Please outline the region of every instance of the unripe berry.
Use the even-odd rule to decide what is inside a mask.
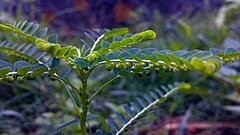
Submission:
[[[111,71],[112,69],[112,65],[111,64],[107,64],[105,68],[107,71]]]
[[[146,65],[146,63],[145,62],[140,62],[139,64],[141,67],[145,67]]]
[[[154,67],[158,68],[162,65],[161,64],[156,62],[157,63],[153,63],[154,65]]]
[[[132,65],[131,64],[130,62],[126,62],[125,64],[127,69],[128,68]]]
[[[151,62],[149,65],[149,68],[153,68],[154,66]]]
[[[115,62],[111,62],[111,66],[112,68],[116,68],[116,63]]]
[[[8,83],[13,83],[14,79],[13,76],[7,76],[6,79]]]
[[[24,77],[23,76],[19,76],[18,75],[17,80],[19,83],[23,83],[24,81]]]
[[[119,63],[115,66],[118,68],[126,68],[126,65],[123,63]]]

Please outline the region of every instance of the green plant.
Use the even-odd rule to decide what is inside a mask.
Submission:
[[[224,52],[216,48],[212,48],[208,51],[194,50],[190,51],[180,50],[174,52],[169,50],[162,50],[158,51],[154,48],[138,49],[140,48],[130,48],[136,44],[155,39],[156,35],[152,30],[148,30],[135,34],[130,34],[127,28],[123,28],[110,30],[96,31],[91,31],[91,33],[85,33],[88,38],[93,42],[92,45],[84,40],[81,41],[85,44],[80,48],[70,45],[61,45],[57,43],[58,37],[55,33],[47,38],[47,41],[45,36],[47,32],[47,28],[39,29],[39,25],[32,22],[22,21],[12,24],[0,24],[0,30],[7,31],[13,33],[13,37],[19,36],[25,44],[15,44],[14,41],[4,41],[0,43],[0,50],[12,56],[17,56],[20,60],[12,64],[3,60],[0,61],[0,80],[2,84],[6,80],[9,84],[16,80],[20,83],[23,83],[25,79],[32,79],[36,76],[47,76],[54,80],[61,82],[65,86],[68,93],[71,98],[77,113],[76,114],[78,118],[50,132],[49,134],[54,134],[66,127],[76,123],[80,123],[80,131],[82,135],[88,134],[86,124],[88,120],[99,117],[96,114],[87,114],[91,103],[98,94],[109,84],[115,80],[123,76],[128,76],[135,73],[139,76],[148,76],[153,72],[165,71],[166,72],[176,72],[197,71],[210,76],[221,68],[223,64],[229,61],[234,61],[240,58],[240,52],[229,47]],[[169,96],[176,91],[190,89],[192,84],[186,83],[176,83],[172,85],[162,86],[160,90],[150,91],[149,94],[137,99],[138,103],[132,102],[128,105],[124,106],[125,113],[129,115],[128,121],[121,113],[117,113],[117,117],[122,124],[121,128],[112,120],[106,120],[110,127],[114,130],[116,134],[120,134],[136,123],[150,111]],[[101,65],[105,65],[106,70],[115,72],[116,76],[107,82],[94,92],[90,93],[88,86],[88,79],[92,71]],[[79,78],[80,86],[76,86],[72,83],[66,77],[72,69]],[[105,126],[103,130],[99,130],[94,134],[112,134]],[[76,102],[76,96],[81,99],[80,103]],[[60,62],[63,62],[64,66],[60,66]],[[107,123],[103,119],[102,124]],[[100,35],[95,37],[93,35]]]

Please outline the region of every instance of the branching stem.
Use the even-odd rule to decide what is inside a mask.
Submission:
[[[62,78],[57,75],[53,75],[53,78],[61,82],[65,82],[64,83],[69,85],[76,93],[80,93],[79,89],[78,89],[72,84],[68,81]]]
[[[81,113],[82,112],[80,112],[75,100],[74,99],[74,98],[71,93],[71,92],[68,87],[64,82],[62,82],[64,85],[71,99],[76,110],[78,114],[78,117],[80,117]]]
[[[87,78],[89,77],[86,78],[83,80],[82,81],[81,95],[80,95],[82,102],[82,112],[80,122],[81,131],[81,135],[86,135],[87,133],[86,122],[88,121],[86,121],[89,104],[88,106],[88,101],[87,86]]]
[[[103,89],[109,84],[113,81],[122,76],[119,75],[110,80],[106,83],[103,85],[97,90],[96,91],[91,97],[88,102],[90,104],[93,99],[94,99],[97,94],[101,92],[102,88]]]

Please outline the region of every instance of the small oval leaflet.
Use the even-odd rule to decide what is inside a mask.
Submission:
[[[14,65],[17,69],[17,74],[20,75],[24,75],[31,70],[32,70],[32,65],[27,62],[23,61],[17,61]]]
[[[11,71],[15,71],[15,67],[11,64],[7,62],[0,60],[0,77],[2,77],[9,73]]]
[[[43,64],[35,64],[33,67],[33,74],[40,75],[47,71],[47,67]]]

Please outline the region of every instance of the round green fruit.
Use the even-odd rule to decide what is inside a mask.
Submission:
[[[111,62],[111,66],[112,68],[116,68],[116,63],[115,62]]]
[[[130,62],[126,62],[125,64],[127,69],[128,68],[132,65],[131,64]]]
[[[24,77],[23,76],[19,76],[18,75],[17,80],[19,83],[23,83],[24,81]]]
[[[12,76],[7,76],[6,79],[8,83],[13,83],[14,79],[14,77]]]
[[[109,64],[107,64],[105,68],[107,71],[111,71],[112,70],[112,66]]]
[[[139,64],[141,67],[145,67],[146,65],[146,63],[145,62],[140,62]]]
[[[118,68],[126,68],[126,65],[123,63],[119,63],[115,66]]]
[[[156,62],[155,64],[154,62],[154,67],[158,68],[162,65],[161,64]]]
[[[154,66],[151,62],[149,65],[149,68],[153,68]]]

